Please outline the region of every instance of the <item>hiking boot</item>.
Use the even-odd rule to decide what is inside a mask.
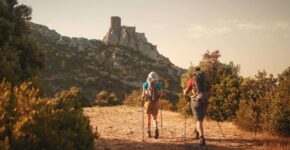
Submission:
[[[159,137],[159,132],[157,128],[155,131],[155,139],[158,139]]]
[[[153,137],[151,135],[151,131],[147,131],[148,137],[149,138]]]
[[[200,144],[201,146],[205,146],[206,144],[204,136],[201,136],[200,139]]]
[[[199,139],[199,133],[196,128],[194,131],[194,137],[196,140]]]

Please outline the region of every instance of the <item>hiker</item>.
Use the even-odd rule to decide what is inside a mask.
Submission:
[[[191,103],[191,107],[193,115],[196,121],[196,124],[197,130],[195,130],[195,136],[197,139],[200,138],[200,145],[206,145],[205,140],[204,134],[203,123],[206,113],[208,105],[208,104],[210,85],[207,81],[204,73],[199,67],[195,67],[195,72],[191,75],[189,80],[188,81],[186,88],[183,92],[184,96],[185,95],[190,91]]]
[[[148,120],[147,123],[147,133],[149,138],[151,138],[151,116],[153,119],[153,124],[155,128],[155,139],[159,138],[159,133],[158,129],[157,118],[159,107],[159,99],[162,95],[162,87],[160,81],[159,83],[159,78],[156,72],[150,72],[148,76],[147,81],[143,84],[142,101],[143,103],[145,98],[144,109],[145,107],[145,112],[147,115]]]

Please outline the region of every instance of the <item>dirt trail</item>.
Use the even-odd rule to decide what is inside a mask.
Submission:
[[[219,128],[217,122],[206,120],[204,124],[205,128],[205,133],[207,141],[207,147],[200,147],[198,144],[198,140],[193,140],[194,120],[191,118],[187,118],[187,139],[185,144],[184,137],[184,117],[180,114],[175,112],[165,111],[162,112],[163,118],[163,128],[159,139],[150,138],[150,139],[145,136],[145,142],[142,142],[141,118],[142,112],[142,108],[122,106],[117,106],[115,107],[95,107],[85,108],[84,111],[85,115],[88,116],[93,127],[98,126],[98,130],[101,134],[101,138],[96,140],[96,149],[98,150],[125,149],[123,150],[138,149],[158,150],[161,149],[169,150],[182,149],[220,149],[224,150],[231,149],[278,149],[282,148],[286,149],[290,148],[290,139],[274,137],[268,137],[264,135],[255,135],[251,133],[240,131],[236,126],[231,123],[226,122],[220,124],[221,127],[225,136],[224,138]],[[158,119],[160,127],[160,113]],[[146,125],[146,118],[145,123]]]

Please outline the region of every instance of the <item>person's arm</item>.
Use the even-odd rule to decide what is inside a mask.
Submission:
[[[142,100],[143,102],[146,96],[146,89],[148,88],[148,84],[145,82],[143,85],[142,98]]]
[[[145,93],[146,95],[145,91],[146,91],[144,87],[142,93],[142,97],[141,101],[143,102],[145,98]]]
[[[192,80],[191,78],[190,80],[188,80],[186,88],[183,92],[184,96],[185,95],[191,90],[193,81]]]

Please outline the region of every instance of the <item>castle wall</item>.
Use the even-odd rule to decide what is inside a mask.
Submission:
[[[129,27],[127,26],[126,28],[129,33],[135,34],[136,32],[136,28],[134,27]]]

